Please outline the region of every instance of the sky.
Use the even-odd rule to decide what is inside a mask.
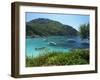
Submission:
[[[26,17],[25,15],[26,19],[26,22],[28,22],[34,19],[41,18],[45,18],[53,20],[58,21],[63,24],[72,26],[74,28],[77,30],[79,30],[79,26],[82,24],[86,24],[89,23],[89,15],[82,15],[76,14],[78,15],[74,14],[58,14],[44,13],[38,13],[30,12],[26,12]]]

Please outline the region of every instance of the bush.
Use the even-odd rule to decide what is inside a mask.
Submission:
[[[78,65],[85,64],[89,64],[89,50],[87,49],[75,49],[73,50],[72,50],[68,52],[60,52],[52,51],[54,52],[49,52],[45,53],[47,52],[42,53],[38,56],[36,57],[32,57],[26,56],[26,67],[42,66],[49,66],[54,65],[58,66],[63,65]]]

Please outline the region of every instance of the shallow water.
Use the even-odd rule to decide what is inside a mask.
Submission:
[[[32,38],[27,38],[26,41],[26,55],[29,56],[33,56],[34,57],[42,53],[42,52],[49,51],[60,51],[67,52],[72,49],[83,48],[89,48],[89,44],[84,44],[80,43],[82,42],[80,38],[78,37],[73,37],[59,36],[52,36],[50,37],[46,37]]]

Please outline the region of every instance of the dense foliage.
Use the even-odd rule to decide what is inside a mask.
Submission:
[[[81,38],[84,39],[89,39],[89,24],[82,24],[79,29],[79,33]]]
[[[37,18],[39,19],[35,19],[30,21],[26,23],[26,35],[29,36],[33,37],[44,36],[49,36],[53,35],[54,36],[58,35],[62,35],[65,36],[63,35],[70,36],[76,36],[77,34],[77,30],[72,27],[68,25],[65,25],[59,22],[48,19],[42,18]]]
[[[41,53],[40,55],[36,57],[32,57],[26,56],[26,67],[42,66],[49,66],[53,65],[57,66],[64,65],[78,65],[85,64],[89,64],[89,50],[87,49],[74,49],[76,50],[72,50],[68,52],[57,52],[55,51],[51,52],[47,52],[49,51]]]

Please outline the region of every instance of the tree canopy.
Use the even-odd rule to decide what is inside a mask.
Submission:
[[[80,25],[79,30],[80,37],[83,39],[89,39],[89,25],[90,27],[89,22],[88,24],[84,24]]]

